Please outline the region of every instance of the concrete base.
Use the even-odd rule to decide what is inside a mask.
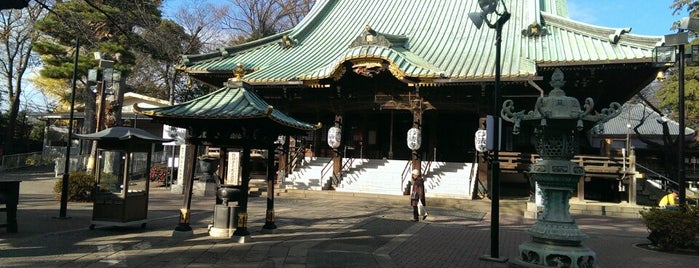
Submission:
[[[266,234],[272,234],[276,233],[276,231],[277,229],[262,228],[261,231],[261,233]]]
[[[243,236],[234,236],[233,235],[232,240],[237,242],[238,243],[243,244],[247,242],[251,242],[252,241],[252,237],[250,235],[247,235]]]
[[[495,258],[488,254],[482,256],[478,259],[485,261],[489,261],[493,262],[504,263],[508,261],[508,258],[504,257],[501,257]]]
[[[221,228],[211,227],[209,230],[209,236],[213,237],[224,238],[230,238],[232,237],[235,230],[236,229]]]
[[[183,194],[184,190],[184,189],[183,185],[179,184],[172,184],[171,183],[170,188],[171,193],[178,194]]]
[[[172,234],[172,237],[192,237],[193,235],[193,230],[182,231],[174,230]]]
[[[215,197],[216,196],[217,186],[215,182],[207,182],[197,181],[193,183],[193,193],[192,191],[193,196],[211,196]]]
[[[588,268],[599,267],[596,255],[591,249],[583,246],[565,246],[553,245],[531,242],[525,242],[519,246],[519,256],[508,264],[509,267],[557,267],[584,268]]]

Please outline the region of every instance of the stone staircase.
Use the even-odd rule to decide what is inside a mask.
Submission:
[[[409,160],[358,159],[343,159],[348,163],[343,172],[341,180],[334,189],[339,192],[391,195],[403,195],[403,191],[408,185],[409,177],[400,178]],[[473,195],[477,173],[476,164],[472,163],[434,162],[423,171],[427,197],[466,199],[471,199]],[[329,175],[324,176],[328,178],[321,178],[321,172],[324,166],[329,162],[331,158],[307,158],[303,166],[294,171],[281,182],[280,189],[311,190],[321,191],[329,180]]]
[[[329,162],[331,158],[325,157],[305,157],[302,165],[288,174],[285,179],[284,177],[279,185],[280,189],[314,190],[318,191],[322,190],[323,182],[321,178],[321,173],[325,165]]]
[[[391,200],[395,199],[399,202],[404,202],[403,191],[408,185],[409,178],[402,179],[401,175],[406,167],[408,160],[361,159],[345,160],[350,162],[343,172],[342,179],[333,191],[322,190],[329,178],[321,179],[321,171],[331,158],[313,158],[307,157],[302,167],[296,169],[279,183],[279,194],[321,195],[342,196],[369,195]],[[484,210],[488,209],[489,199],[471,200],[474,195],[474,188],[476,183],[477,163],[433,162],[423,171],[427,196],[432,204],[437,201],[457,206],[473,206],[477,204],[482,205]],[[653,189],[652,185],[641,186],[646,181],[640,178],[638,199],[641,199],[642,192],[648,193],[649,197],[643,197],[649,200],[638,205],[632,205],[625,203],[608,203],[593,201],[580,202],[573,198],[570,202],[570,214],[597,215],[631,218],[637,218],[641,216],[637,212],[649,206],[654,206],[657,202],[657,193],[651,193]],[[514,199],[501,199],[501,202],[513,203],[518,208],[513,211],[520,211],[525,217],[536,218],[537,209],[533,202],[520,198]]]
[[[342,180],[336,189],[339,192],[353,192],[375,194],[398,195],[403,195],[403,191],[401,175],[408,161],[402,160],[358,159],[352,162],[352,166],[343,174]]]

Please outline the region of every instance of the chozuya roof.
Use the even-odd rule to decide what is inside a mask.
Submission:
[[[230,85],[208,94],[190,101],[171,106],[163,107],[148,108],[140,107],[136,104],[133,106],[135,111],[153,118],[164,120],[170,125],[181,127],[187,127],[192,120],[205,120],[208,122],[219,120],[239,120],[236,122],[222,122],[222,124],[238,125],[245,124],[245,121],[254,121],[248,123],[262,127],[264,124],[260,120],[273,122],[282,126],[299,130],[316,130],[320,128],[320,124],[314,125],[299,121],[274,108],[254,93],[249,91],[242,86],[242,83],[229,83]]]
[[[339,0],[318,0],[309,14],[293,29],[263,39],[205,54],[183,56],[184,64],[181,68],[192,74],[215,74],[231,76],[238,63],[242,63],[247,74],[242,79],[249,83],[282,83],[310,81],[341,75],[343,62],[364,60],[387,61],[390,65],[388,69],[399,78],[409,77],[445,83],[452,81],[475,81],[494,78],[495,31],[485,26],[478,30],[468,18],[467,13],[480,11],[477,1],[453,0],[419,1],[392,0],[374,1]],[[653,48],[662,41],[661,37],[630,35],[631,28],[606,28],[573,21],[567,18],[567,6],[564,0],[513,0],[504,2],[513,17],[503,26],[502,61],[502,80],[518,80],[536,76],[537,66],[553,66],[651,62]],[[372,35],[372,41],[356,42],[367,35]]]
[[[106,140],[121,141],[136,140],[155,143],[166,142],[172,141],[172,139],[163,139],[148,132],[144,130],[136,128],[128,127],[111,127],[94,133],[86,134],[75,134],[75,136],[82,139],[95,140]]]

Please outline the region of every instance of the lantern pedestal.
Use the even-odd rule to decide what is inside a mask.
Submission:
[[[595,252],[580,243],[588,237],[576,225],[569,212],[570,207],[569,200],[580,179],[585,173],[584,168],[570,161],[579,149],[577,133],[584,130],[591,125],[606,121],[618,115],[622,106],[617,103],[612,103],[609,109],[604,109],[599,113],[592,114],[594,103],[591,98],[587,98],[583,110],[577,99],[566,96],[561,87],[565,84],[563,74],[558,68],[554,73],[550,82],[554,89],[546,97],[542,96],[537,99],[535,110],[527,112],[515,112],[512,100],[505,101],[501,114],[504,120],[514,123],[513,134],[518,134],[522,124],[528,124],[535,129],[534,133],[537,138],[536,150],[543,159],[530,166],[530,174],[542,191],[543,209],[536,222],[528,231],[533,240],[519,245],[519,256],[510,263],[510,267],[581,267],[590,268],[599,266]]]

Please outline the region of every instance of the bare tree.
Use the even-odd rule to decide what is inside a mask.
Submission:
[[[223,23],[227,28],[235,30],[246,36],[248,40],[253,40],[268,36],[290,28],[297,24],[310,9],[315,1],[309,0],[230,0],[235,9],[233,14],[229,14]]]
[[[279,0],[280,4],[285,15],[285,19],[282,21],[283,25],[281,25],[283,28],[288,29],[298,24],[310,11],[312,7],[315,3],[315,0]]]
[[[34,24],[38,19],[46,13],[39,4],[31,4],[26,8],[19,10],[8,10],[0,11],[0,23],[2,23],[2,30],[0,33],[0,40],[2,43],[2,53],[0,53],[0,74],[1,78],[0,82],[2,84],[0,95],[7,95],[8,106],[9,108],[8,122],[5,132],[3,142],[4,153],[14,153],[13,147],[18,116],[20,111],[20,106],[23,87],[23,78],[28,68],[36,64],[36,60],[32,55],[32,46],[37,36]]]
[[[214,5],[210,3],[198,4],[199,0],[189,0],[192,4],[185,6],[181,6],[174,15],[172,20],[184,28],[186,34],[190,36],[192,40],[198,40],[199,45],[198,49],[202,51],[196,51],[193,44],[186,44],[183,50],[187,53],[197,53],[203,51],[208,51],[216,49],[226,44],[230,37],[230,32],[224,31],[224,25],[222,22],[230,12],[230,7],[226,5]]]
[[[226,42],[221,33],[221,26],[220,22],[229,11],[229,7],[225,6],[219,6],[208,3],[201,4],[200,1],[191,0],[191,4],[186,6],[181,6],[175,13],[172,20],[165,20],[154,32],[154,39],[160,39],[164,42],[155,42],[155,44],[165,44],[166,48],[160,47],[167,54],[160,57],[161,64],[157,71],[169,89],[167,94],[171,103],[174,103],[176,99],[176,92],[183,92],[187,86],[186,78],[179,72],[175,68],[182,54],[191,54],[198,53],[203,49],[210,50],[222,46]]]

